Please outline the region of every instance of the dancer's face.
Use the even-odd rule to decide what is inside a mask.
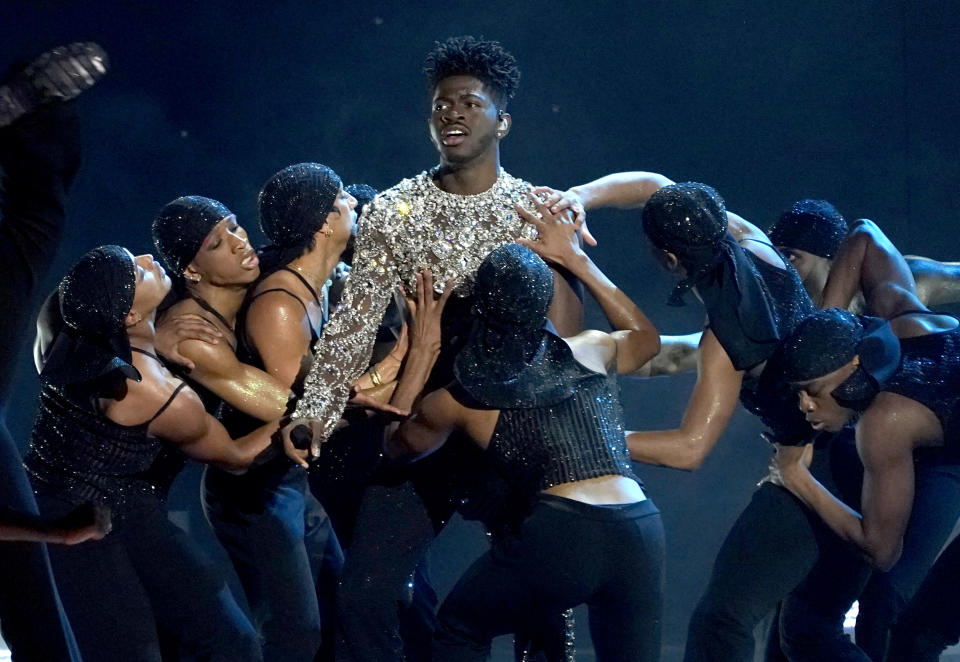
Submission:
[[[798,395],[798,405],[808,423],[816,430],[839,431],[854,417],[854,411],[839,404],[831,393],[848,378],[856,368],[859,362],[859,357],[855,357],[849,363],[834,371],[816,379],[792,384]]]
[[[335,243],[338,247],[341,253],[350,239],[356,231],[356,225],[357,215],[355,209],[357,202],[353,196],[341,188],[332,208],[325,221],[323,229],[333,232],[326,239]]]
[[[431,114],[429,120],[431,139],[440,154],[441,162],[445,164],[467,164],[495,151],[499,140],[509,131],[510,117],[505,112],[498,117],[498,110],[490,93],[479,79],[464,75],[456,75],[441,80],[434,89]]]
[[[135,256],[129,254],[135,265],[136,281],[134,299],[131,312],[136,311],[144,318],[157,308],[169,291],[171,285],[170,280],[162,266],[149,254]]]
[[[814,272],[825,263],[830,263],[827,259],[802,250],[785,246],[776,246],[787,258],[796,270],[802,281],[806,281],[810,276]]]
[[[230,215],[218,222],[205,238],[200,249],[186,270],[186,276],[188,283],[197,276],[210,284],[223,286],[232,285],[246,285],[256,280],[260,273],[259,260],[248,239],[247,233],[237,222],[235,215]]]

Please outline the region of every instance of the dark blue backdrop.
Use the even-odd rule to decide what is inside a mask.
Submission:
[[[564,187],[621,169],[643,169],[713,184],[732,208],[764,228],[795,199],[808,196],[829,198],[849,217],[869,216],[879,222],[902,250],[942,259],[960,258],[960,237],[953,218],[958,205],[959,15],[957,2],[693,2],[538,2],[450,0],[446,3],[384,2],[126,2],[6,2],[0,12],[0,65],[70,40],[96,40],[111,53],[113,72],[80,102],[85,119],[86,159],[70,200],[70,227],[48,289],[79,254],[100,243],[123,243],[136,252],[149,250],[148,225],[156,209],[175,196],[196,193],[222,199],[253,231],[257,188],[271,173],[290,163],[306,160],[326,162],[347,180],[387,187],[435,162],[426,132],[427,96],[420,72],[422,57],[435,39],[466,32],[498,39],[519,58],[523,74],[520,92],[511,107],[515,126],[503,146],[503,166],[530,181]],[[640,470],[664,514],[669,540],[667,644],[680,645],[689,611],[702,588],[717,546],[766,465],[768,453],[754,422],[741,412],[704,467],[694,475],[644,467]],[[703,320],[696,306],[678,310],[663,306],[669,285],[644,251],[635,214],[594,213],[590,225],[601,243],[592,253],[608,274],[639,302],[666,334],[693,330]],[[671,426],[679,422],[692,377],[624,384],[624,404],[632,427]],[[14,434],[25,440],[32,415],[35,379],[25,359],[9,421]]]

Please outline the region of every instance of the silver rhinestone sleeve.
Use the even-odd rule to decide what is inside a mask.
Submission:
[[[325,441],[334,429],[346,405],[352,384],[368,367],[377,331],[398,280],[393,252],[386,233],[383,207],[374,202],[360,219],[353,268],[347,280],[338,309],[331,316],[314,350],[314,362],[304,382],[304,393],[298,401],[292,419],[315,419],[322,424],[321,441]]]

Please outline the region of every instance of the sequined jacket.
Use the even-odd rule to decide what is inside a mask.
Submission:
[[[493,250],[521,236],[534,236],[535,232],[515,211],[514,204],[523,200],[531,185],[502,171],[491,189],[477,195],[458,195],[444,192],[435,185],[429,170],[404,181],[377,196],[368,206],[359,222],[353,268],[343,292],[338,310],[332,315],[314,352],[314,363],[304,382],[304,391],[292,417],[313,419],[322,422],[324,440],[332,432],[346,404],[352,383],[367,369],[378,327],[397,284],[403,284],[409,293],[416,290],[416,273],[428,267],[432,270],[438,289],[449,279],[453,280],[455,296],[464,297],[471,295],[476,272],[484,258]]]

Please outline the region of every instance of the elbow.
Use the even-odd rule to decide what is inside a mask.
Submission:
[[[901,556],[902,546],[899,542],[895,545],[876,545],[865,550],[868,557],[872,565],[882,572],[888,572],[897,562]]]
[[[674,468],[692,472],[700,469],[706,459],[707,453],[701,449],[689,447],[690,448],[684,448],[683,452],[679,457],[677,462]]]

